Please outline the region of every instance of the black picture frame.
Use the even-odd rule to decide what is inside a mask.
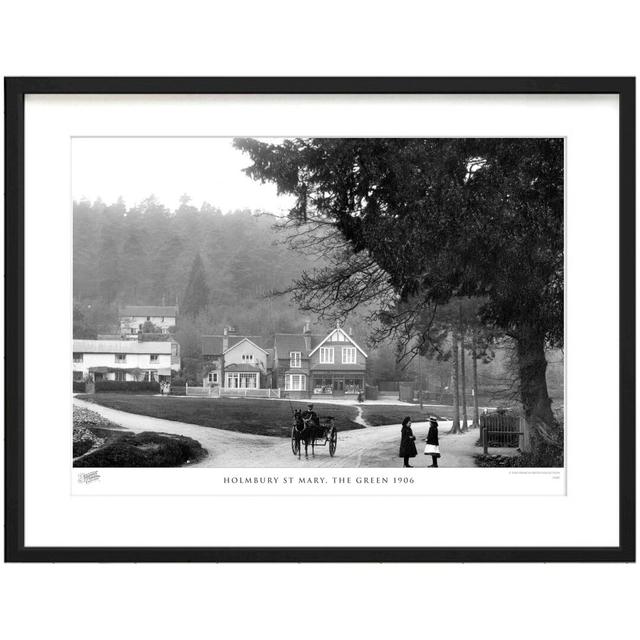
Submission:
[[[5,79],[5,480],[5,561],[12,562],[635,562],[635,248],[635,77],[226,77],[25,77]],[[24,320],[24,102],[26,94],[228,94],[614,94],[619,97],[620,227],[620,352],[619,545],[614,547],[383,547],[296,547],[292,548],[198,547],[26,547],[24,537]]]

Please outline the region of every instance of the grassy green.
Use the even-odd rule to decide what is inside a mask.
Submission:
[[[286,437],[290,436],[292,423],[291,408],[304,408],[308,401],[292,401],[291,406],[288,402],[264,399],[161,397],[140,395],[100,393],[93,395],[79,396],[83,399],[103,406],[136,414],[239,432],[246,433]],[[322,419],[333,415],[338,430],[349,430],[363,427],[353,421],[357,414],[356,407],[325,404],[315,402],[314,409]]]
[[[422,411],[418,405],[415,407],[391,405],[387,406],[383,405],[363,405],[363,416],[369,425],[376,426],[401,423],[405,416],[410,416],[413,422],[421,422],[426,420],[431,416],[435,416],[441,418],[451,419],[453,414],[453,407],[432,406],[424,405]]]

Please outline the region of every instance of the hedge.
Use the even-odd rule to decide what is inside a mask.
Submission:
[[[86,389],[86,386],[84,381],[73,381],[73,392],[76,393],[85,393]]]
[[[125,434],[114,441],[74,461],[74,467],[177,467],[199,461],[207,455],[207,450],[203,449],[199,442],[186,436],[151,432],[143,432],[138,434]]]
[[[147,393],[160,393],[160,383],[153,381],[144,381],[140,382],[134,381],[103,381],[95,381],[95,393],[106,392],[124,392]]]

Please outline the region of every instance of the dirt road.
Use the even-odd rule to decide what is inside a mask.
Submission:
[[[398,424],[339,432],[336,457],[330,458],[328,447],[316,447],[316,456],[305,460],[304,451],[300,460],[292,453],[290,439],[240,433],[123,412],[73,398],[74,404],[87,408],[98,413],[113,422],[135,432],[150,431],[184,435],[196,439],[209,452],[209,456],[195,466],[206,467],[235,468],[242,467],[266,468],[331,467],[335,468],[362,467],[402,467],[402,461],[398,456],[400,437],[400,425]],[[452,422],[444,421],[439,424],[441,458],[438,464],[442,467],[475,467],[473,455],[481,453],[481,449],[475,446],[479,433],[476,429],[461,435],[447,435]],[[422,455],[428,426],[426,422],[412,424],[413,430],[417,438],[418,457],[410,462],[416,467],[427,467],[431,462],[431,457]],[[515,450],[501,450],[494,451],[508,455]]]

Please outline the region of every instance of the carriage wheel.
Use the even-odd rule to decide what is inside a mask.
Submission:
[[[337,432],[334,426],[331,430],[330,434],[329,443],[329,452],[331,457],[333,457],[335,453],[337,445]]]
[[[294,455],[298,455],[299,451],[300,445],[299,441],[296,441],[295,434],[295,427],[292,428],[291,437],[291,445],[292,451]]]

